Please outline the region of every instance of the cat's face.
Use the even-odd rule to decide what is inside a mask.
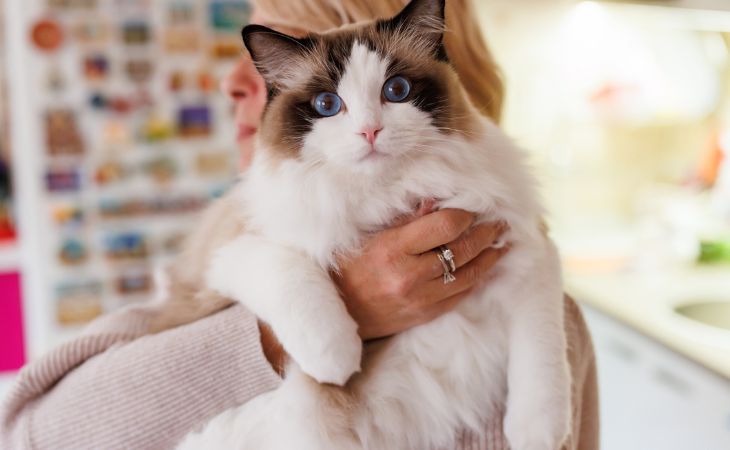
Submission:
[[[355,172],[375,173],[416,157],[419,153],[433,150],[438,136],[464,130],[468,109],[456,77],[447,60],[443,46],[444,8],[443,0],[415,0],[395,18],[345,28],[326,34],[297,39],[260,26],[250,26],[244,29],[244,40],[268,86],[269,101],[260,132],[265,148],[281,158],[295,158],[306,163],[334,165]]]

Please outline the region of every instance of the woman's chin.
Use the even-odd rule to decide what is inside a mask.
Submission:
[[[239,167],[241,171],[247,169],[251,162],[254,150],[254,140],[252,136],[248,138],[241,138],[237,140],[240,158],[239,159]]]

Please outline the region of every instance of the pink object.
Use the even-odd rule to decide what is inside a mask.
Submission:
[[[18,273],[0,273],[0,372],[17,370],[25,364],[25,354],[20,286],[20,277]]]
[[[366,139],[369,144],[373,145],[378,133],[384,128],[381,126],[366,126],[360,133]]]

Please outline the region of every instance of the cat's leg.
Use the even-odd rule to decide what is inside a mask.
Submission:
[[[301,252],[254,235],[242,235],[214,252],[205,280],[209,287],[244,304],[256,315],[271,326],[277,338],[291,357],[296,361],[303,371],[320,382],[344,385],[351,375],[360,369],[362,342],[357,332],[357,325],[349,314],[328,273],[309,257]]]
[[[516,288],[507,298],[506,310],[510,312],[508,380],[508,395],[505,422],[505,434],[513,450],[558,450],[569,432],[571,412],[570,375],[566,353],[566,340],[563,321],[563,296],[559,257],[552,243],[544,242],[544,257],[537,256],[539,261],[533,261],[535,267],[528,279],[518,283],[509,283]],[[518,251],[511,255],[514,259],[505,263],[521,265],[526,263],[526,258],[535,257],[534,251],[522,254]]]

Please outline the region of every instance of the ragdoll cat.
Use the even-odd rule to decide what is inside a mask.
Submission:
[[[243,29],[243,39],[270,91],[252,165],[238,185],[209,214],[178,269],[179,279],[204,279],[207,294],[236,299],[271,326],[290,358],[283,385],[213,419],[200,433],[189,435],[180,446],[186,449],[420,450],[452,447],[458,431],[465,428],[478,430],[487,419],[505,413],[504,431],[513,450],[556,450],[569,432],[570,386],[563,321],[561,272],[557,251],[541,228],[543,211],[523,154],[496,126],[473,107],[448,60],[443,43],[444,0],[414,0],[393,19],[356,24],[319,35],[294,38],[255,24]],[[381,230],[424,198],[437,198],[441,208],[459,208],[477,213],[479,222],[505,221],[512,250],[496,265],[497,277],[449,313],[429,323],[363,348],[357,329],[328,273],[336,268],[335,255],[354,255],[367,233]]]

